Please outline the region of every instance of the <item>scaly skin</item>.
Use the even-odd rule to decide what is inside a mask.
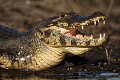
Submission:
[[[32,29],[25,33],[21,33],[17,31],[7,28],[0,27],[2,33],[7,33],[0,36],[0,63],[1,63],[0,67],[7,69],[18,69],[37,70],[43,70],[49,68],[58,64],[62,61],[67,53],[71,53],[75,55],[83,54],[84,53],[89,50],[93,47],[101,45],[105,40],[105,34],[102,36],[100,33],[100,37],[96,39],[93,38],[93,36],[89,36],[85,35],[83,37],[83,33],[81,33],[78,29],[81,27],[85,26],[95,24],[96,26],[98,22],[102,20],[104,24],[105,16],[100,12],[96,12],[89,16],[83,17],[82,17],[77,14],[73,12],[68,12],[70,13],[62,13],[61,15],[52,17],[47,19],[42,20],[35,24]]]

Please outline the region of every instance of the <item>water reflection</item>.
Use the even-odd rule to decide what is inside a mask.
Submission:
[[[53,72],[45,71],[32,72],[26,71],[18,71],[20,72],[16,71],[0,71],[0,80],[58,80],[58,79],[62,80],[60,79],[67,80],[65,79],[69,80],[73,79],[82,80],[120,80],[119,75],[120,77],[119,73],[111,73],[107,72],[103,73],[87,72],[73,71],[61,71],[57,72],[51,71]]]

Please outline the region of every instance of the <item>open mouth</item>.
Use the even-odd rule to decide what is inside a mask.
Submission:
[[[78,29],[82,28],[80,29],[83,30],[85,26],[86,27],[89,25],[95,25],[96,26],[100,23],[98,22],[103,22],[101,23],[105,24],[105,17],[104,16],[100,16],[98,17],[92,18],[85,21],[81,21],[83,22],[79,23],[79,26],[77,23],[77,26],[71,26],[67,29],[63,28],[58,28],[58,30],[61,34],[74,38],[80,39],[82,41],[97,40],[98,39],[105,38],[105,33],[103,34],[100,33],[99,36],[99,38],[94,39],[93,35],[87,36],[89,35],[86,35],[78,30]]]
[[[70,14],[65,16],[64,18],[63,16],[61,20],[61,17],[57,19],[59,21],[56,21],[56,24],[51,26],[50,28],[49,26],[49,29],[54,30],[61,34],[60,36],[63,36],[59,38],[58,44],[56,43],[56,39],[46,41],[48,42],[45,43],[47,43],[51,46],[58,46],[58,47],[62,45],[63,46],[68,46],[72,47],[70,46],[81,47],[89,47],[87,46],[91,47],[101,45],[105,40],[105,33],[101,34],[100,32],[99,37],[95,38],[95,36],[93,37],[94,36],[90,34],[88,35],[84,34],[82,30],[84,30],[84,28],[88,27],[88,28],[92,25],[93,25],[97,26],[101,21],[104,25],[105,23],[105,17],[102,13],[98,12],[93,13],[92,15],[84,17],[84,16],[82,17],[77,14],[74,13],[73,15],[69,16]],[[54,36],[56,36],[55,34]]]

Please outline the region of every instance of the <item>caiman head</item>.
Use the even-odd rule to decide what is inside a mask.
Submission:
[[[94,38],[93,35],[86,35],[79,30],[81,27],[81,31],[82,30],[87,27],[91,27],[88,25],[96,25],[94,26],[98,25],[99,22],[103,22],[104,25],[105,23],[105,15],[98,11],[89,16],[81,16],[73,12],[65,13],[61,13],[61,15],[49,18],[43,21],[40,22],[44,24],[45,24],[45,25],[39,28],[39,29],[41,33],[40,37],[42,41],[51,47],[57,48],[61,48],[65,50],[65,52],[69,52],[74,54],[76,55],[81,54],[89,50],[93,47],[101,45],[105,40],[105,33],[103,34],[99,34],[99,37],[98,38]]]

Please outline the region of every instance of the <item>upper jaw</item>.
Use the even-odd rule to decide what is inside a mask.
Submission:
[[[87,19],[80,20],[77,22],[73,23],[69,26],[68,27],[70,28],[64,29],[66,28],[62,28],[60,27],[58,31],[63,34],[72,38],[75,38],[79,40],[77,43],[79,44],[79,41],[83,43],[83,46],[97,46],[102,44],[105,40],[105,33],[102,34],[100,33],[98,38],[94,38],[93,35],[87,36],[89,35],[84,35],[86,34],[79,32],[81,31],[77,32],[75,31],[80,28],[81,28],[82,31],[84,29],[84,25],[86,27],[89,25],[93,25],[97,26],[99,22],[103,22],[104,25],[105,23],[105,17],[102,13],[98,12],[96,12],[90,16],[86,17]],[[77,46],[79,46],[78,44]]]
[[[87,27],[89,25],[93,25],[97,26],[99,22],[103,22],[101,23],[105,24],[105,16],[100,12],[96,12],[91,15],[87,17],[83,17],[79,19],[75,20],[77,22],[73,22],[68,24],[69,26],[67,27],[72,28],[80,28],[80,26],[83,31],[84,27]],[[77,16],[80,17],[82,16]]]
[[[80,16],[78,14],[77,17],[73,17],[78,20],[72,20],[75,22],[70,23],[70,22],[65,24],[68,24],[66,25],[49,25],[51,26],[47,29],[51,29],[56,31],[63,35],[63,36],[68,37],[70,37],[68,38],[74,40],[75,45],[74,46],[78,47],[83,46],[81,47],[85,46],[83,47],[93,46],[97,46],[102,44],[105,40],[105,33],[103,34],[99,34],[99,38],[94,38],[92,35],[90,36],[84,34],[79,31],[78,33],[77,30],[77,29],[82,28],[82,30],[89,25],[96,25],[94,26],[98,25],[99,22],[103,22],[104,25],[105,23],[105,17],[102,13],[98,12],[95,13],[90,16],[80,19],[76,18]],[[71,46],[71,47],[74,45],[64,45],[67,46]],[[54,46],[56,45],[51,45]]]
[[[70,21],[66,27],[64,26],[65,27],[61,27],[63,26],[59,27],[58,31],[61,33],[71,37],[78,38],[82,40],[83,39],[84,40],[88,39],[86,40],[92,39],[93,39],[93,38],[92,34],[91,36],[84,35],[86,34],[79,32],[81,31],[78,32],[77,30],[80,30],[80,27],[82,31],[84,28],[90,26],[88,25],[93,25],[97,26],[101,21],[104,25],[105,23],[105,18],[104,14],[100,13],[102,12],[97,11],[91,15],[86,17],[82,17],[76,14],[77,16],[74,18],[76,19],[75,22],[70,23]]]

